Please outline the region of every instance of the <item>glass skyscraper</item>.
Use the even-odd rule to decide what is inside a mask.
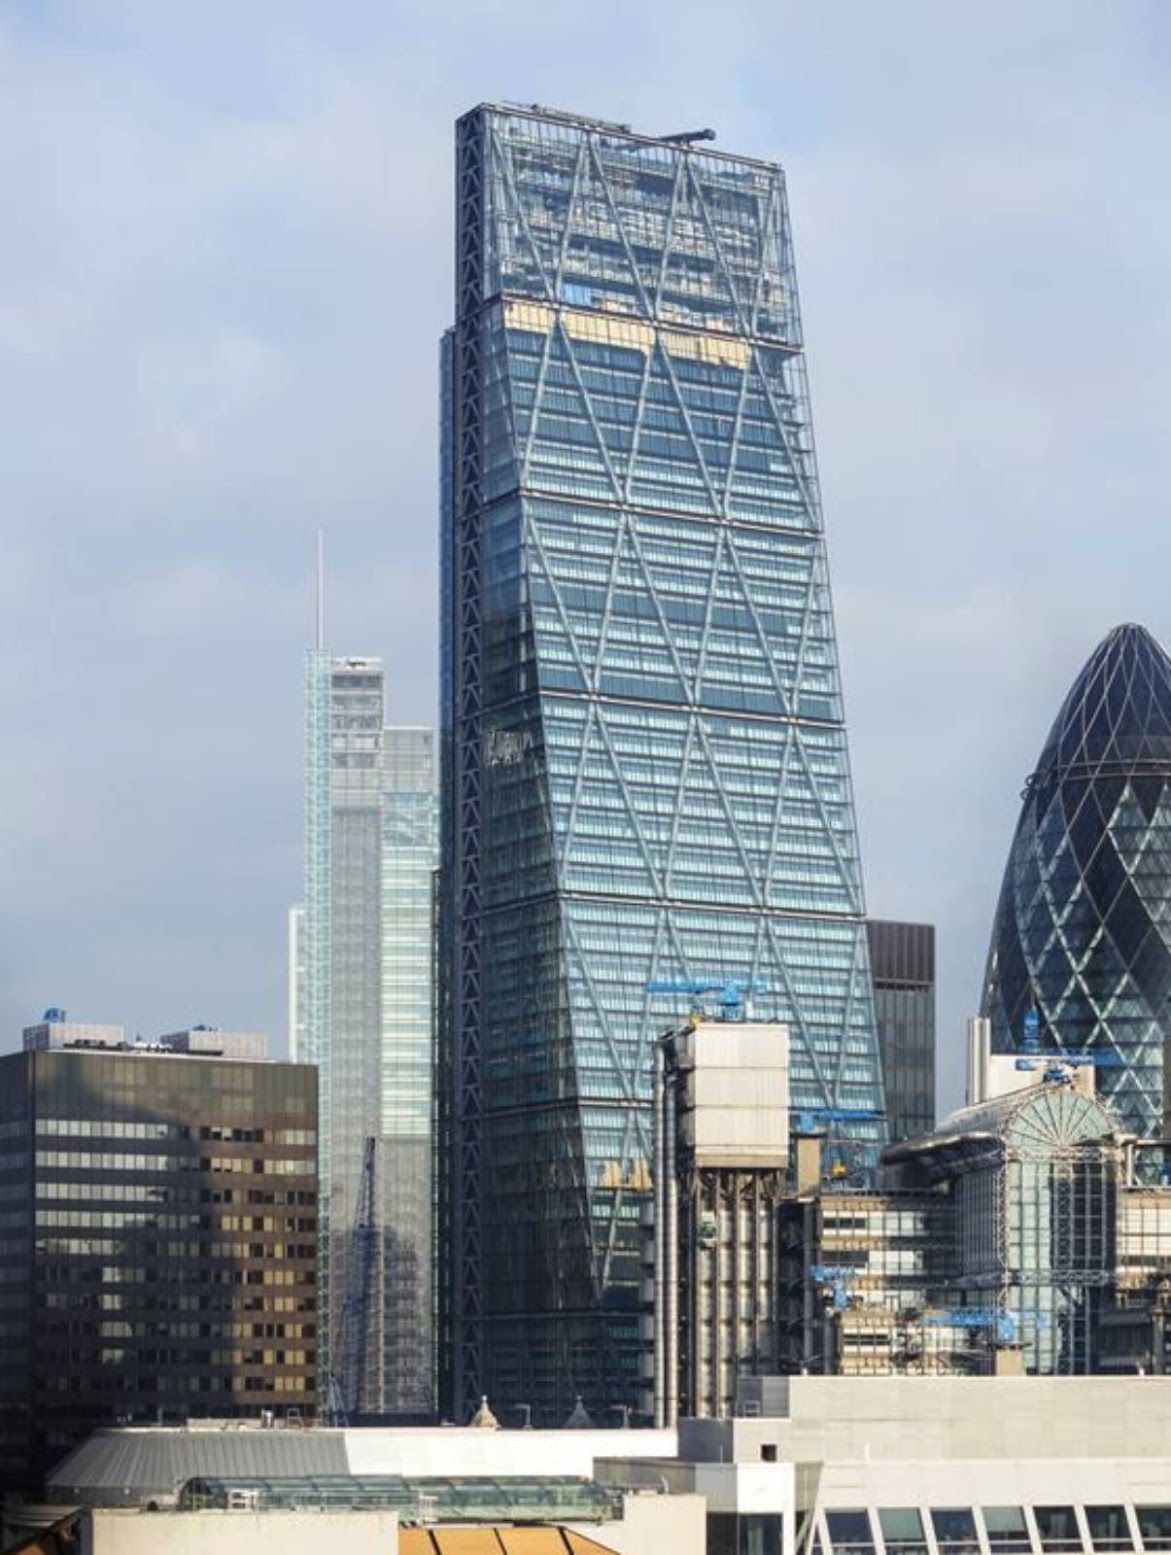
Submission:
[[[334,658],[320,647],[308,653],[307,674],[306,904],[292,913],[290,932],[290,1028],[294,1054],[317,1064],[320,1076],[322,1213],[321,1278],[324,1300],[322,1395],[349,1415],[429,1414],[433,1407],[431,1096],[432,1008],[432,877],[437,855],[437,795],[433,730],[385,728],[385,682],[380,659]]]
[[[1009,855],[991,938],[982,1011],[990,1020],[993,1051],[1014,1052],[1028,1042],[1088,1054],[1096,1060],[1097,1089],[1113,1103],[1128,1130],[1147,1136],[1163,1132],[1163,1046],[1171,1019],[1171,659],[1142,626],[1117,626],[1097,648],[1068,693],[1025,788],[1023,808]]]
[[[526,1404],[544,1421],[565,1418],[578,1394],[599,1422],[636,1391],[638,1218],[649,1186],[652,1039],[680,1019],[687,994],[650,994],[652,980],[738,980],[753,987],[753,1017],[790,1022],[794,1104],[826,1112],[839,1149],[864,1159],[885,1135],[858,852],[783,174],[777,166],[546,109],[480,106],[457,124],[457,315],[443,348],[442,732],[445,960],[440,1053],[446,1398],[461,1414],[486,1390],[497,1413]]]

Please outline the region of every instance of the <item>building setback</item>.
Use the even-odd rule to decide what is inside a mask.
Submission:
[[[933,925],[869,919],[867,925],[870,958],[874,982],[876,1019],[882,1062],[887,1122],[892,1141],[929,1132],[935,1122],[935,930]]]
[[[564,1420],[578,1393],[595,1419],[634,1402],[637,1385],[638,1220],[649,1177],[652,1038],[687,1012],[683,994],[648,991],[650,982],[740,978],[754,987],[754,1017],[791,1027],[793,1106],[829,1112],[843,1148],[872,1161],[885,1135],[859,861],[784,181],[778,166],[551,110],[479,106],[457,124],[457,322],[444,343],[441,567],[445,986],[441,998],[441,1109],[445,1406],[464,1419],[485,1390],[498,1411],[531,1406],[538,1420]]]
[[[0,1057],[0,1481],[8,1488],[28,1488],[95,1427],[129,1419],[313,1415],[317,1402],[317,1076],[312,1067],[236,1056],[239,1046],[251,1054],[256,1040],[198,1029],[146,1046],[122,1042],[120,1028],[86,1028],[73,1046],[61,1021],[50,1021],[26,1032],[27,1051]]]

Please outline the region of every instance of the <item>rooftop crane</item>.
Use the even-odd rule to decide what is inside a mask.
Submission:
[[[739,1021],[743,1019],[746,1000],[754,994],[766,994],[770,992],[769,985],[757,978],[730,979],[721,977],[673,978],[651,980],[645,985],[648,993],[685,993],[695,997],[717,992],[721,1020]]]
[[[1107,1067],[1120,1067],[1124,1062],[1117,1052],[1107,1049],[1069,1049],[1058,1047],[1042,1047],[1040,1043],[1040,1019],[1035,1005],[1030,1005],[1023,1018],[1020,1055],[1014,1066],[1019,1071],[1032,1071],[1038,1064]]]
[[[877,1121],[883,1119],[885,1115],[881,1110],[870,1108],[848,1108],[829,1106],[814,1108],[804,1108],[795,1113],[795,1125],[798,1132],[809,1133],[815,1131],[819,1125],[855,1121]]]
[[[964,1307],[960,1308],[933,1310],[925,1313],[920,1317],[923,1324],[933,1326],[946,1326],[993,1330],[997,1345],[1014,1345],[1017,1341],[1020,1319],[1033,1318],[1041,1327],[1047,1323],[1047,1314],[1036,1309],[1020,1309],[985,1307]]]
[[[687,146],[697,142],[714,141],[717,133],[709,127],[665,135],[658,137],[666,143]]]
[[[832,1305],[835,1310],[844,1310],[848,1304],[848,1286],[861,1271],[858,1267],[851,1265],[814,1265],[809,1268],[809,1277],[815,1284],[827,1286],[832,1294]]]

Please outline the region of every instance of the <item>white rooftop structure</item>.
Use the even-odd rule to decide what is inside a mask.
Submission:
[[[604,1456],[671,1458],[678,1448],[676,1431],[631,1429],[487,1430],[470,1426],[325,1428],[287,1426],[269,1429],[239,1421],[193,1421],[182,1427],[113,1427],[96,1432],[57,1467],[48,1484],[55,1502],[130,1504],[173,1497],[188,1479],[402,1476],[408,1478],[489,1476],[494,1478],[591,1477],[595,1460]]]
[[[676,1039],[675,1066],[683,1081],[677,1104],[681,1142],[693,1151],[697,1165],[715,1167],[723,1164],[781,1169],[787,1164],[789,1139],[789,1027],[783,1024],[730,1021],[700,1021]]]
[[[329,1507],[344,1510],[347,1476],[354,1479],[354,1505],[376,1506],[379,1476],[467,1486],[512,1480],[539,1487],[586,1480],[623,1498],[621,1516],[586,1530],[594,1544],[627,1555],[690,1555],[705,1543],[708,1552],[747,1550],[794,1555],[1144,1555],[1171,1551],[1171,1377],[818,1377],[743,1378],[735,1419],[684,1421],[673,1430],[296,1429],[218,1427],[109,1429],[98,1433],[59,1467],[49,1484],[55,1501],[94,1506],[174,1505],[183,1485],[202,1476],[228,1501],[249,1494],[262,1515],[302,1479],[308,1489],[331,1485]],[[409,1528],[411,1501],[398,1538],[410,1551],[426,1547]]]
[[[262,1033],[225,1031],[213,1025],[197,1024],[152,1038],[127,1039],[123,1025],[69,1021],[65,1009],[54,1007],[46,1010],[42,1020],[23,1029],[23,1051],[67,1051],[88,1050],[227,1058],[262,1062],[268,1058],[268,1038]]]

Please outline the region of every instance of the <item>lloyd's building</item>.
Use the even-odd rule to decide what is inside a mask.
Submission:
[[[871,1160],[886,1137],[860,868],[783,172],[777,165],[712,150],[705,136],[658,137],[543,108],[479,106],[457,124],[456,319],[443,347],[442,633],[443,841],[439,1074],[441,1396],[458,1420],[486,1393],[501,1420],[560,1424],[578,1400],[599,1425],[636,1399],[639,1219],[650,1185],[653,1038],[679,1021],[687,995],[649,991],[658,981],[738,981],[752,990],[752,1016],[790,1026],[792,1107],[820,1113],[840,1151]]]

